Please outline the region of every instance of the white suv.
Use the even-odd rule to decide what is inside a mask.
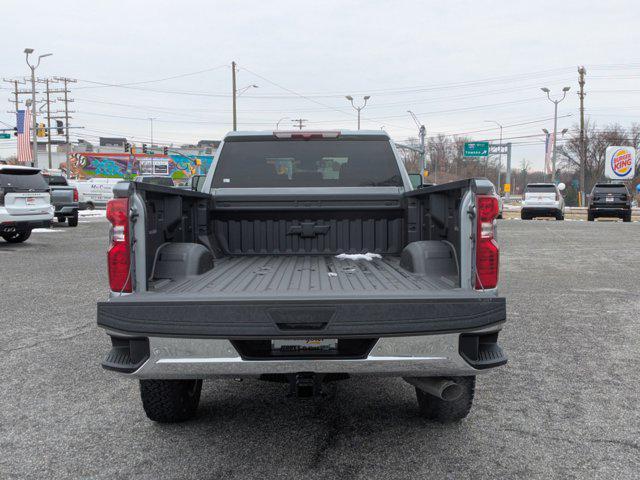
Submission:
[[[33,228],[49,228],[55,210],[50,201],[49,187],[43,178],[38,168],[9,165],[0,165],[0,236],[9,243],[20,243],[28,239]]]
[[[556,185],[553,183],[531,183],[526,186],[524,193],[524,198],[522,203],[521,216],[522,220],[528,220],[537,217],[555,217],[556,220],[564,220],[565,204],[564,198],[561,192],[566,186],[562,183]]]

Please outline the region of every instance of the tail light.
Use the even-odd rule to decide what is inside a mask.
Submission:
[[[116,198],[111,200],[107,204],[107,218],[111,224],[110,239],[110,243],[107,254],[110,290],[117,292],[126,292],[128,293],[132,291],[132,284],[130,272],[130,260],[129,223],[129,203],[128,198]]]
[[[78,202],[79,198],[79,194],[77,188],[74,188],[73,191],[73,200],[74,202]]]
[[[498,285],[499,267],[499,249],[495,237],[495,220],[499,212],[497,197],[493,195],[477,195],[476,202],[478,215],[477,222],[476,272],[476,276],[475,289],[487,289],[494,288]]]

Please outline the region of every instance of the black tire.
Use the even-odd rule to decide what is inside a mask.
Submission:
[[[78,214],[76,213],[73,217],[69,217],[68,219],[68,223],[69,227],[77,227],[78,223]]]
[[[463,393],[458,399],[451,401],[446,401],[424,392],[416,387],[416,392],[420,415],[424,418],[431,420],[435,420],[444,423],[450,423],[462,420],[468,415],[471,409],[473,401],[475,389],[475,376],[469,376],[465,377],[440,377],[443,379],[454,381],[463,387]]]
[[[140,390],[143,407],[148,418],[154,421],[164,423],[172,423],[185,421],[194,417],[199,403],[202,385],[202,380],[140,380]]]
[[[594,221],[595,217],[593,213],[589,212],[588,213],[588,218],[587,220],[591,222]]]
[[[2,234],[2,238],[9,243],[21,243],[25,241],[29,238],[31,234],[31,230],[25,230],[27,231],[22,231],[9,234]]]
[[[86,209],[89,210],[93,210],[95,209],[95,205],[93,203],[89,202],[88,204],[87,202]]]
[[[631,222],[631,217],[632,215],[630,211],[623,216],[623,222]]]
[[[64,216],[58,216],[60,217],[56,217],[56,221],[59,223],[65,223],[66,219]]]
[[[530,219],[529,215],[523,212],[521,212],[521,219],[524,220],[528,220]]]
[[[564,214],[562,213],[557,213],[555,217],[557,221],[563,221],[564,219]]]

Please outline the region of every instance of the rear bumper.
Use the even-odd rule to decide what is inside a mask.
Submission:
[[[563,213],[563,211],[560,207],[552,206],[522,206],[521,213],[527,214],[533,216],[554,216],[560,213]]]
[[[79,204],[75,204],[61,205],[55,205],[55,216],[74,216],[78,214]]]
[[[364,358],[350,359],[316,359],[286,358],[274,360],[251,360],[242,358],[229,340],[212,339],[158,337],[148,337],[148,354],[135,364],[117,364],[128,356],[120,346],[118,351],[112,350],[103,363],[104,368],[117,371],[133,378],[154,379],[195,379],[229,377],[254,377],[267,374],[287,374],[303,372],[382,376],[455,376],[476,375],[506,363],[507,359],[497,343],[492,344],[490,349],[481,351],[475,361],[469,358],[469,350],[464,347],[459,333],[404,337],[388,337],[379,339],[371,350]],[[497,337],[500,325],[484,329],[478,329],[464,335],[466,341],[475,336],[480,339]]]
[[[14,221],[4,222],[0,223],[0,234],[7,234],[26,231],[31,230],[35,228],[50,228],[51,224],[51,220],[47,219],[47,220],[19,221],[13,222]]]
[[[615,205],[608,205],[593,205],[588,207],[588,213],[597,215],[608,216],[621,216],[628,215],[631,211],[630,205],[621,204]]]

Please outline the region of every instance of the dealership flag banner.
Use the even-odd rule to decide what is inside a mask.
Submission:
[[[29,110],[17,110],[17,161],[21,164],[26,164],[33,161],[30,140],[30,136],[31,114]]]

